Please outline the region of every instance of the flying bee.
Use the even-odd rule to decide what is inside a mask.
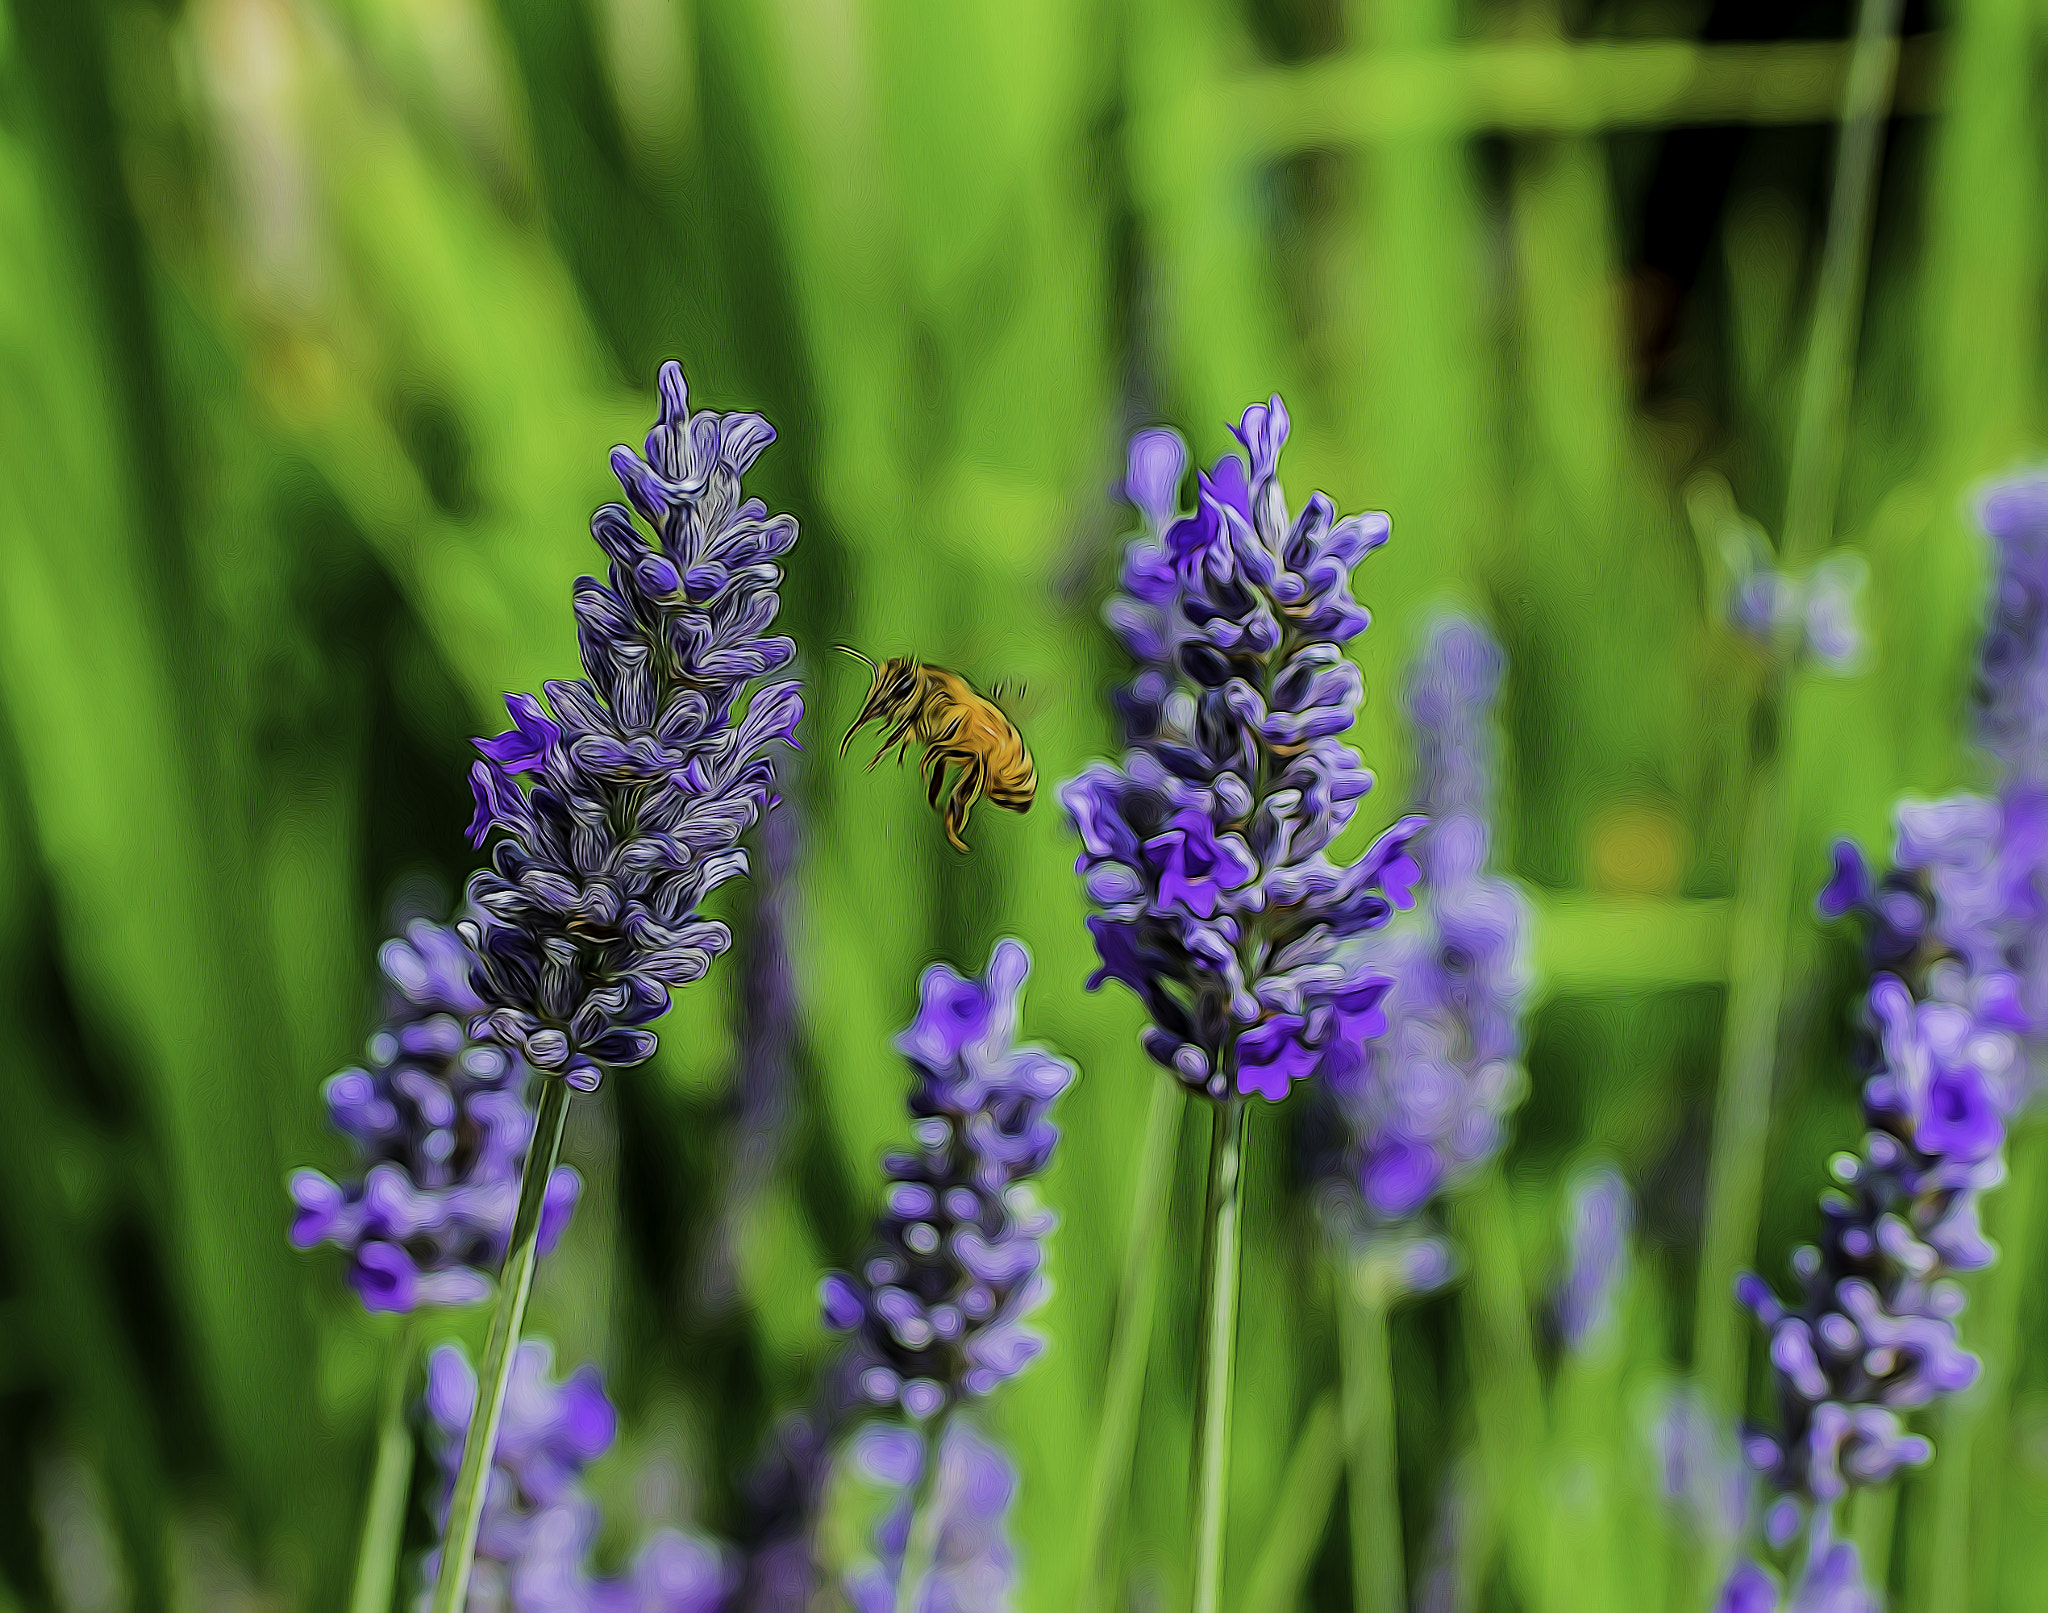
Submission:
[[[942,814],[946,838],[963,853],[970,849],[961,836],[973,804],[984,797],[1000,807],[1021,813],[1031,808],[1036,788],[1035,766],[1018,730],[992,697],[981,694],[961,675],[907,656],[889,658],[879,665],[844,645],[835,647],[868,665],[874,676],[866,701],[843,739],[838,752],[843,758],[855,732],[872,721],[883,724],[884,740],[868,765],[871,770],[893,746],[900,764],[912,742],[925,747],[920,772],[926,777],[930,804],[938,810],[949,768],[955,772]]]

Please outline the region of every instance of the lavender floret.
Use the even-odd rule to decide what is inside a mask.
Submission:
[[[1147,519],[1106,613],[1137,663],[1133,682],[1117,697],[1129,747],[1120,765],[1096,764],[1062,788],[1061,799],[1084,845],[1077,867],[1099,912],[1088,920],[1102,963],[1089,985],[1115,978],[1139,994],[1153,1022],[1145,1034],[1146,1051],[1192,1089],[1213,1097],[1257,1093],[1274,1100],[1384,1027],[1378,1004],[1389,983],[1354,943],[1408,903],[1414,866],[1404,850],[1421,820],[1403,819],[1349,866],[1334,863],[1327,850],[1374,781],[1342,737],[1356,719],[1363,679],[1341,650],[1370,620],[1350,594],[1349,569],[1389,536],[1384,514],[1341,518],[1320,492],[1292,519],[1276,471],[1290,422],[1278,397],[1247,409],[1235,432],[1250,462],[1228,455],[1199,477],[1196,511],[1182,517],[1176,492],[1186,452],[1169,432],[1143,432],[1133,441],[1126,492]]]
[[[1623,1177],[1613,1166],[1601,1166],[1583,1173],[1573,1184],[1567,1199],[1568,1267],[1556,1301],[1559,1330],[1566,1349],[1576,1354],[1594,1347],[1614,1333],[1618,1295],[1628,1275],[1635,1203]]]
[[[1382,1006],[1389,1029],[1375,1041],[1353,1039],[1332,1050],[1324,1069],[1340,1142],[1330,1209],[1341,1227],[1383,1261],[1398,1258],[1397,1285],[1413,1292],[1433,1287],[1450,1274],[1450,1252],[1418,1219],[1432,1199],[1473,1176],[1501,1147],[1507,1115],[1522,1094],[1523,1019],[1533,983],[1530,906],[1520,887],[1491,870],[1491,829],[1498,768],[1492,718],[1506,664],[1501,650],[1478,625],[1454,616],[1435,626],[1412,673],[1407,706],[1416,734],[1421,783],[1416,804],[1428,817],[1412,848],[1426,898],[1411,915],[1369,939],[1363,956],[1392,986]]]
[[[472,1041],[465,1027],[482,1006],[470,984],[473,956],[456,930],[417,918],[378,954],[386,985],[386,1022],[369,1041],[367,1066],[343,1070],[325,1084],[331,1123],[354,1143],[365,1172],[344,1185],[311,1168],[294,1172],[289,1187],[298,1211],[289,1236],[296,1247],[336,1244],[350,1255],[349,1282],[371,1311],[409,1312],[421,1305],[468,1304],[488,1297],[508,1239],[535,1116],[524,1095],[531,1074],[516,1054],[496,1044]],[[581,1178],[564,1165],[550,1176],[540,1229],[541,1249],[553,1247],[576,1204]]]
[[[587,1561],[601,1524],[600,1511],[581,1486],[583,1471],[615,1441],[618,1420],[594,1369],[586,1365],[559,1382],[551,1376],[552,1351],[544,1342],[528,1340],[518,1348],[489,1480],[469,1596],[471,1606],[553,1613],[720,1613],[736,1579],[724,1553],[710,1541],[672,1529],[661,1529],[642,1544],[626,1574],[613,1578],[594,1576]],[[476,1376],[459,1347],[444,1344],[430,1356],[425,1400],[429,1429],[442,1469],[436,1521],[445,1520],[476,1395]],[[424,1559],[421,1609],[427,1606],[438,1570],[438,1548]]]
[[[941,1436],[931,1504],[939,1510],[934,1558],[912,1613],[1009,1613],[1017,1574],[1007,1518],[1018,1487],[1016,1471],[1004,1453],[963,1420],[953,1420]],[[932,1443],[922,1433],[898,1426],[878,1425],[863,1430],[851,1443],[850,1454],[859,1472],[895,1494],[875,1533],[874,1553],[844,1576],[844,1592],[855,1613],[893,1613],[898,1605],[898,1584],[914,1518],[914,1497]]]
[[[878,1230],[883,1243],[858,1274],[832,1273],[822,1286],[827,1325],[852,1335],[848,1372],[872,1406],[899,1405],[914,1418],[925,1419],[963,1398],[985,1395],[1039,1354],[1044,1341],[1023,1322],[1047,1293],[1043,1242],[1055,1219],[1033,1199],[1026,1180],[1044,1170],[1059,1139],[1048,1106],[1073,1081],[1073,1066],[1038,1047],[1016,1045],[1018,997],[1030,963],[1022,944],[1007,939],[996,946],[984,981],[966,979],[941,964],[925,972],[918,1015],[897,1043],[916,1075],[909,1101],[916,1150],[889,1154],[883,1162],[890,1184]]]
[[[660,369],[661,414],[640,455],[615,447],[611,467],[653,538],[618,504],[601,507],[591,533],[610,558],[608,581],[578,580],[574,608],[586,677],[507,697],[514,730],[478,743],[472,844],[501,832],[490,867],[472,876],[465,934],[480,957],[475,981],[486,1006],[475,1031],[519,1051],[534,1068],[591,1091],[603,1066],[631,1066],[652,1054],[657,1038],[644,1027],[667,1009],[669,988],[697,981],[732,940],[727,927],[697,912],[705,895],[748,869],[738,837],[774,803],[772,744],[793,739],[803,709],[797,683],[757,684],[793,661],[793,642],[767,633],[779,609],[780,558],[797,542],[796,521],[742,495],[741,476],[775,434],[757,414],[691,412],[681,368],[670,362]]]

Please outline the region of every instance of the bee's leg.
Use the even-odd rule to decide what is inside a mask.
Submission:
[[[928,803],[934,809],[938,809],[939,799],[945,785],[947,763],[955,758],[940,747],[927,751],[920,768],[928,775]]]
[[[954,846],[964,852],[971,850],[961,837],[973,804],[981,797],[985,775],[985,767],[978,757],[963,763],[945,812],[945,829],[947,837]]]
[[[894,725],[886,734],[878,750],[867,765],[867,770],[871,771],[889,751],[901,741],[906,742],[905,737],[911,725],[912,718],[904,718]]]

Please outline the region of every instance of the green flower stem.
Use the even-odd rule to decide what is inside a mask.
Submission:
[[[416,1316],[408,1315],[393,1345],[380,1410],[375,1461],[349,1606],[351,1613],[390,1613],[395,1573],[403,1535],[416,1449],[407,1416],[407,1400],[415,1360],[418,1331]]]
[[[1768,1129],[1791,900],[1792,844],[1799,799],[1791,698],[1800,624],[1788,622],[1780,627],[1775,671],[1762,697],[1763,727],[1776,741],[1755,785],[1732,928],[1730,983],[1696,1305],[1693,1368],[1713,1404],[1732,1414],[1742,1406],[1746,1360],[1742,1319],[1731,1298],[1737,1271],[1753,1258]],[[1804,568],[1832,539],[1885,113],[1895,78],[1900,0],[1862,0],[1847,82],[1829,218],[1795,431],[1779,563],[1788,572]]]
[[[1154,1082],[1140,1158],[1131,1222],[1120,1285],[1105,1393],[1092,1467],[1082,1549],[1082,1578],[1076,1613],[1098,1613],[1113,1601],[1114,1564],[1109,1560],[1109,1545],[1119,1519],[1131,1469],[1151,1339],[1166,1217],[1172,1188],[1175,1147],[1185,1103],[1184,1087],[1163,1073]]]
[[[897,1581],[894,1613],[914,1613],[919,1606],[918,1595],[935,1562],[943,1509],[940,1487],[940,1467],[946,1418],[943,1412],[927,1433],[927,1453],[914,1491],[911,1524]]]
[[[570,1096],[568,1083],[551,1075],[543,1078],[534,1131],[522,1174],[519,1197],[478,1382],[477,1399],[466,1436],[444,1539],[432,1613],[463,1613],[487,1488],[486,1482],[502,1418],[511,1372],[538,1256],[538,1238],[546,1188],[558,1160]]]
[[[1391,1370],[1388,1303],[1383,1280],[1365,1261],[1344,1261],[1338,1268],[1339,1312],[1344,1443],[1347,1457],[1353,1594],[1356,1613],[1400,1613],[1406,1604],[1397,1478],[1395,1412]]]
[[[1965,1318],[1984,1367],[1979,1383],[1952,1403],[1938,1433],[1936,1461],[1927,1481],[1931,1496],[1931,1539],[1920,1605],[1930,1613],[1963,1613],[1985,1601],[1982,1590],[1996,1579],[2005,1485],[1999,1481],[1973,1487],[1973,1472],[1979,1460],[1978,1434],[1987,1429],[1993,1433],[1992,1473],[2005,1474],[2006,1443],[1995,1436],[2010,1425],[2011,1365],[2019,1353],[2019,1308],[2038,1261],[2043,1178],[2048,1175],[2048,1117],[2034,1115],[2015,1126],[2010,1153],[2010,1178],[1990,1205],[2000,1260],[1981,1277]],[[1971,1565],[1982,1564],[1985,1585],[1972,1590]]]
[[[1205,1202],[1201,1355],[1199,1361],[1193,1476],[1196,1491],[1193,1613],[1217,1613],[1221,1606],[1235,1353],[1240,1293],[1244,1142],[1247,1100],[1234,1095],[1213,1106],[1212,1135]]]

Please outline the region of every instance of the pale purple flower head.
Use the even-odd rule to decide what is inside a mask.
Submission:
[[[1868,568],[1859,555],[1839,551],[1822,559],[1806,577],[1794,577],[1778,569],[1765,554],[1753,555],[1750,566],[1736,577],[1728,602],[1729,623],[1738,631],[1768,648],[1779,643],[1781,634],[1795,646],[1795,651],[1827,670],[1841,673],[1855,668],[1862,655],[1866,641],[1859,620],[1861,594],[1868,578]]]
[[[1979,517],[1996,550],[1996,576],[1989,628],[1980,651],[1979,668],[1983,735],[2012,783],[2036,791],[2048,789],[2048,472],[2038,471],[1994,485],[1980,501]]]
[[[1568,1266],[1556,1300],[1558,1325],[1565,1347],[1576,1354],[1595,1345],[1614,1331],[1617,1296],[1627,1278],[1634,1221],[1634,1200],[1623,1177],[1613,1166],[1600,1166],[1579,1174],[1567,1194],[1566,1223]]]
[[[1322,1066],[1339,1136],[1334,1209],[1365,1242],[1398,1241],[1434,1197],[1468,1178],[1496,1154],[1504,1138],[1506,1117],[1522,1093],[1523,1020],[1532,986],[1530,906],[1520,887],[1493,870],[1489,843],[1497,774],[1494,711],[1505,666],[1503,653],[1481,627],[1460,617],[1438,622],[1411,674],[1408,709],[1416,732],[1420,779],[1417,806],[1429,816],[1412,849],[1426,898],[1411,914],[1370,939],[1362,950],[1372,972],[1394,983],[1376,1010],[1385,1016],[1384,1035],[1364,1025],[1339,1040]]]
[[[289,1236],[298,1248],[331,1243],[349,1252],[351,1283],[370,1311],[409,1312],[421,1305],[474,1303],[488,1296],[508,1239],[535,1115],[525,1098],[530,1073],[514,1052],[493,1043],[472,1041],[466,1027],[480,1005],[470,981],[473,958],[455,929],[416,919],[378,954],[386,985],[386,1022],[369,1041],[367,1063],[332,1076],[324,1088],[332,1124],[354,1143],[364,1173],[343,1184],[312,1168],[293,1172],[289,1187],[298,1211]],[[541,1248],[552,1247],[573,1210],[581,1184],[575,1170],[562,1165],[549,1180],[540,1230]]]
[[[661,412],[641,455],[616,447],[611,466],[645,527],[621,504],[599,508],[591,532],[610,559],[608,581],[580,578],[574,600],[585,678],[545,684],[545,703],[526,693],[507,697],[514,730],[479,744],[472,843],[501,832],[490,867],[472,876],[466,934],[478,954],[479,1028],[542,1071],[589,1091],[605,1066],[633,1065],[652,1053],[656,1037],[643,1027],[667,1009],[669,988],[698,980],[732,940],[726,927],[697,911],[711,890],[748,870],[738,837],[774,803],[773,746],[793,739],[803,709],[796,682],[759,683],[792,662],[794,644],[769,632],[779,607],[780,559],[798,539],[796,521],[742,495],[741,476],[775,433],[758,415],[691,412],[681,369],[671,362],[660,370]]]
[[[934,1561],[911,1607],[911,1613],[1010,1613],[1017,1575],[1008,1517],[1018,1486],[1016,1471],[1004,1453],[963,1419],[950,1420],[941,1439],[932,1499],[939,1520]],[[893,1613],[898,1606],[899,1581],[913,1519],[913,1495],[929,1454],[929,1438],[899,1425],[873,1425],[854,1437],[849,1454],[866,1479],[896,1496],[877,1527],[872,1553],[849,1571],[842,1588],[856,1613]]]
[[[984,980],[969,979],[940,964],[925,972],[918,1015],[896,1043],[917,1077],[909,1099],[916,1148],[885,1157],[889,1186],[878,1230],[882,1245],[856,1274],[833,1273],[821,1293],[827,1325],[852,1335],[847,1371],[871,1406],[899,1405],[914,1418],[924,1419],[961,1399],[983,1395],[1026,1365],[1044,1346],[1024,1320],[1048,1292],[1043,1243],[1055,1220],[1037,1205],[1026,1182],[1044,1169],[1058,1140],[1049,1105],[1073,1080],[1073,1067],[1041,1048],[1016,1043],[1018,999],[1030,962],[1022,944],[1007,939],[996,946]]]
[[[1278,397],[1247,410],[1235,432],[1243,451],[1198,474],[1194,512],[1178,505],[1186,451],[1172,433],[1148,430],[1133,440],[1124,491],[1145,519],[1106,614],[1137,664],[1132,682],[1116,696],[1129,747],[1120,764],[1096,763],[1060,793],[1083,847],[1077,868],[1098,911],[1088,920],[1102,963],[1089,984],[1118,979],[1139,995],[1152,1019],[1146,1050],[1192,1089],[1219,1098],[1235,1093],[1278,1098],[1381,1024],[1372,1005],[1388,984],[1354,944],[1408,900],[1415,869],[1405,850],[1420,821],[1404,819],[1349,865],[1328,854],[1373,780],[1341,736],[1354,724],[1364,684],[1341,650],[1370,620],[1350,594],[1350,569],[1389,535],[1385,515],[1341,517],[1322,493],[1291,517],[1277,473],[1289,421]]]
[[[719,1613],[736,1580],[724,1553],[708,1540],[667,1528],[644,1540],[625,1574],[610,1579],[593,1575],[587,1561],[603,1520],[581,1484],[585,1468],[612,1446],[618,1420],[593,1367],[583,1366],[562,1381],[552,1378],[552,1350],[543,1341],[529,1340],[518,1347],[489,1479],[470,1591],[470,1604],[529,1613]],[[434,1515],[444,1525],[477,1392],[476,1376],[459,1346],[442,1345],[429,1358],[425,1402],[429,1431],[442,1471]],[[431,1589],[438,1570],[438,1547],[423,1562],[424,1584]]]

